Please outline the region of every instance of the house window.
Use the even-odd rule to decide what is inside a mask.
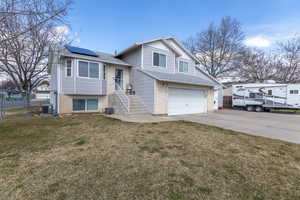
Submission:
[[[299,94],[299,91],[297,90],[290,90],[290,94]]]
[[[98,99],[78,99],[74,98],[73,101],[73,111],[94,111],[98,110]]]
[[[106,78],[106,65],[103,65],[103,80],[107,79]]]
[[[188,62],[180,61],[179,62],[179,72],[188,72]]]
[[[73,99],[73,111],[85,111],[85,99]]]
[[[99,78],[99,64],[97,63],[89,63],[89,77],[92,78]]]
[[[79,77],[89,77],[89,75],[88,62],[80,61],[78,63],[78,71]]]
[[[78,64],[78,73],[79,77],[90,78],[99,78],[99,64],[97,63],[87,62],[83,61],[79,61]]]
[[[71,77],[72,75],[72,60],[71,59],[67,59],[66,62],[66,69],[65,74],[66,72],[66,77]]]
[[[153,66],[157,66],[166,68],[166,55],[154,52],[153,55]]]
[[[98,99],[87,99],[87,110],[90,111],[97,110],[98,108]]]
[[[272,90],[268,90],[268,95],[272,95]]]

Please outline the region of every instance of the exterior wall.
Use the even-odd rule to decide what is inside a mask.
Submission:
[[[148,70],[158,71],[168,73],[174,73],[175,71],[175,53],[169,50],[169,51],[161,49],[155,48],[149,45],[144,45],[143,48],[143,69]],[[153,66],[153,52],[161,53],[167,55],[166,68],[155,66]]]
[[[60,99],[59,110],[60,110],[59,114],[63,114],[80,113],[87,113],[104,112],[105,107],[108,107],[108,100],[107,96],[91,95],[71,95],[59,94],[59,101]],[[96,111],[85,111],[77,112],[79,111],[73,112],[73,98],[96,98],[94,97],[98,98],[98,110]]]
[[[92,94],[97,95],[104,95],[111,92],[112,89],[114,92],[114,78],[115,74],[114,69],[117,68],[123,69],[124,73],[124,88],[127,88],[126,87],[129,82],[129,68],[127,67],[108,64],[104,64],[106,65],[106,80],[103,80],[103,68],[102,63],[98,63],[100,64],[100,78],[98,79],[81,78],[77,76],[77,62],[75,59],[73,62],[72,69],[73,69],[72,73],[72,77],[66,77],[65,74],[65,63],[63,60],[60,67],[61,79],[62,93],[69,94],[84,94],[88,95]]]
[[[127,88],[130,82],[130,72],[131,70],[127,67],[123,67],[110,64],[106,64],[106,72],[107,90],[107,95],[109,95],[115,92],[115,70],[118,69],[122,69],[123,71],[123,85],[124,91]]]
[[[133,82],[133,86],[137,96],[139,96],[142,101],[148,110],[149,112],[153,113],[154,109],[154,96],[155,80],[152,78],[137,70],[134,70],[135,78]]]
[[[130,70],[128,67],[118,66],[110,64],[106,64],[105,67],[105,81],[106,82],[102,83],[103,88],[105,85],[105,94],[108,94],[106,95],[96,95],[91,92],[91,88],[95,87],[97,83],[91,84],[90,82],[86,82],[81,80],[80,81],[76,81],[75,86],[77,88],[79,83],[80,85],[81,91],[85,90],[85,93],[81,94],[72,93],[70,94],[63,90],[59,93],[59,98],[58,96],[59,104],[59,114],[72,113],[72,97],[98,97],[99,105],[99,110],[96,112],[103,112],[105,108],[109,106],[108,103],[108,95],[113,94],[115,91],[115,70],[118,69],[122,69],[123,71],[123,86],[124,90],[126,89],[130,81]],[[62,76],[64,76],[64,67],[60,67],[61,71],[63,72]],[[65,81],[62,81],[61,84],[64,88]],[[104,72],[100,73],[100,77],[103,78],[103,73]],[[72,78],[74,78],[74,72],[73,70],[73,74]],[[74,82],[77,79],[73,79]],[[93,112],[95,111],[90,111]]]
[[[141,47],[138,48],[127,53],[121,57],[120,57],[121,59],[129,64],[130,64],[134,67],[142,68],[141,67]]]
[[[223,90],[223,96],[232,96],[232,86],[228,87],[227,88]]]
[[[62,59],[61,64],[60,70],[61,78],[61,83],[62,93],[69,94],[78,94],[91,95],[89,94],[98,95],[102,95],[106,94],[106,82],[103,78],[103,63],[98,62],[100,67],[99,79],[91,78],[83,78],[78,76],[78,60],[76,59],[72,59],[72,76],[70,77],[66,77],[66,68],[65,59]]]
[[[207,91],[207,102],[208,110],[209,112],[214,110],[214,91],[213,87],[200,86],[194,85],[183,84],[175,83],[168,83],[159,81],[155,81],[155,99],[154,110],[153,114],[167,114],[168,112],[168,89],[169,87],[173,87],[185,89],[202,89]]]

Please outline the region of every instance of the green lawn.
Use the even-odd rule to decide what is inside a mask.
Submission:
[[[0,121],[0,199],[7,200],[16,199],[25,200],[80,199],[85,200],[90,199],[147,200],[159,199],[163,200],[230,199],[244,200],[281,199],[300,199],[300,145],[247,135],[223,129],[183,121],[142,124],[124,122],[102,116],[80,116],[63,118],[45,117],[23,118],[9,119]]]

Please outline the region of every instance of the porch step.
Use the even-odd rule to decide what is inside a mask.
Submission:
[[[145,114],[149,113],[149,112],[138,96],[134,95],[129,95],[128,97],[130,101],[129,110],[129,114]]]

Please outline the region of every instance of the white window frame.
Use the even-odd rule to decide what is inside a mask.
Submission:
[[[181,73],[189,73],[189,62],[184,60],[180,60],[179,58],[178,63],[178,72]],[[188,63],[187,64],[187,71],[186,72],[184,71],[181,72],[180,69],[180,62]]]
[[[101,73],[100,64],[102,63],[98,62],[83,60],[77,60],[77,76],[78,78],[91,79],[96,80],[94,79],[99,80],[101,80]],[[87,62],[88,64],[88,77],[85,77],[79,76],[79,62]],[[90,77],[90,63],[98,64],[99,75],[98,78],[96,78]]]
[[[99,109],[99,102],[100,102],[98,97],[94,98],[92,97],[88,98],[74,97],[72,99],[72,112],[89,112],[98,111]],[[73,101],[74,99],[78,99],[85,100],[85,109],[83,110],[79,110],[77,111],[73,110]],[[97,104],[98,102],[97,106],[97,109],[95,110],[87,110],[87,100],[90,99],[97,99]]]
[[[72,78],[73,76],[73,68],[74,64],[73,63],[73,59],[69,58],[68,57],[65,61],[65,78]],[[67,73],[67,67],[68,69],[67,64],[68,60],[72,61],[71,62],[71,76],[68,76]]]
[[[152,66],[157,68],[158,67],[165,69],[167,69],[168,64],[167,60],[169,59],[167,59],[168,57],[166,53],[164,53],[157,51],[152,51]],[[159,66],[154,65],[154,53],[160,54],[166,56],[166,66],[165,67]]]

